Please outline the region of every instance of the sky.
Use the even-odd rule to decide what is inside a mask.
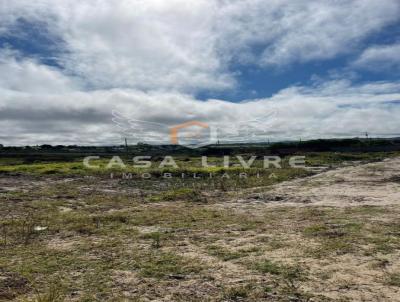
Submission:
[[[167,142],[169,127],[190,121],[201,121],[218,130],[218,138],[222,141],[270,141],[341,137],[363,137],[367,131],[371,137],[400,137],[400,0],[395,0],[198,0],[59,0],[0,0],[0,145],[66,144],[97,145],[121,144],[123,137],[128,136],[131,143],[148,141]]]

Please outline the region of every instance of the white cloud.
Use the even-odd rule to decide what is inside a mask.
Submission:
[[[192,1],[178,0],[163,1],[159,0],[90,0],[86,1],[70,0],[59,1],[45,0],[35,1],[18,0],[1,2],[0,17],[0,27],[2,32],[20,17],[47,25],[50,32],[64,41],[65,52],[59,54],[61,63],[65,65],[67,72],[80,76],[90,87],[103,88],[131,88],[145,90],[173,90],[183,92],[230,89],[235,86],[235,64],[239,62],[267,67],[271,65],[285,66],[292,63],[328,59],[357,49],[364,38],[399,19],[400,11],[400,2],[396,0],[309,1],[273,0],[244,0],[239,1],[205,0]]]
[[[29,20],[47,22],[50,32],[64,41],[65,53],[60,55],[60,63],[64,65],[68,72],[80,76],[91,86],[102,88],[126,87],[147,90],[158,90],[169,89],[183,91],[198,89],[224,89],[231,88],[235,82],[222,63],[215,45],[217,36],[213,31],[213,21],[215,17],[216,5],[215,1],[200,0],[193,3],[180,0],[164,1],[154,0],[140,1],[120,0],[116,1],[94,0],[85,1],[67,0],[60,2],[41,0],[37,6],[24,0],[18,0],[2,12],[8,15],[21,15]]]
[[[57,93],[62,93],[78,88],[78,84],[74,83],[74,79],[66,76],[57,69],[52,67],[39,64],[35,59],[20,58],[19,54],[14,51],[6,50],[0,52],[0,89],[16,91],[35,94],[36,93],[44,93],[48,92]]]
[[[362,40],[370,34],[379,31],[385,26],[399,19],[400,11],[400,2],[393,0],[376,1],[372,0],[340,1],[278,1],[247,0],[243,1],[228,1],[226,5],[222,7],[220,14],[220,25],[224,48],[236,51],[235,55],[243,60],[265,65],[285,65],[297,62],[304,62],[332,58],[339,54],[347,53],[356,50]],[[252,47],[256,46],[260,55],[255,54]]]
[[[400,106],[392,104],[396,100],[400,103],[400,82],[379,82],[361,85],[353,85],[350,81],[340,80],[321,83],[312,87],[290,87],[281,91],[270,98],[247,100],[240,103],[234,103],[223,100],[200,101],[190,95],[177,92],[145,92],[135,89],[119,89],[88,91],[81,91],[74,89],[66,90],[62,93],[49,90],[30,92],[23,92],[16,89],[0,89],[0,142],[20,145],[41,143],[64,144],[121,144],[120,132],[112,121],[112,110],[117,110],[130,119],[166,124],[154,132],[153,128],[144,128],[144,136],[132,129],[131,142],[146,141],[146,136],[154,135],[158,137],[160,142],[168,142],[169,126],[192,120],[202,121],[219,128],[221,141],[228,140],[267,140],[349,136],[361,136],[365,131],[380,136],[396,134],[400,126],[399,116]],[[24,78],[26,85],[33,79]],[[26,62],[18,62],[23,67]],[[59,75],[50,73],[57,79]],[[271,117],[271,112],[278,113]]]
[[[0,2],[0,35],[6,33],[22,18],[29,22],[46,25],[48,32],[63,41],[63,49],[58,55],[59,63],[65,66],[63,70],[41,64],[38,59],[22,58],[18,53],[3,49],[0,53],[0,141],[9,144],[61,143],[66,144],[120,144],[120,138],[111,120],[113,108],[130,118],[172,125],[190,120],[201,120],[220,127],[223,135],[232,136],[238,131],[248,131],[258,137],[242,136],[248,139],[279,139],[361,135],[365,131],[382,135],[395,133],[400,125],[398,118],[400,106],[389,103],[400,99],[400,82],[380,82],[357,85],[345,80],[327,81],[308,87],[289,87],[268,98],[232,103],[225,100],[200,101],[193,96],[196,92],[230,89],[236,86],[234,64],[252,64],[266,68],[329,58],[358,49],[369,34],[377,32],[398,19],[400,14],[400,3],[396,0],[311,1],[213,0],[186,1],[182,0],[89,0],[39,1],[17,0]],[[382,57],[382,48],[365,52],[360,58],[360,63],[373,57]],[[272,109],[278,113],[271,122],[255,125],[252,121],[269,117]],[[394,57],[392,50],[384,49],[385,57]]]
[[[354,63],[353,66],[360,68],[367,69],[373,71],[392,70],[395,72],[400,69],[400,43],[389,45],[379,45],[370,47],[366,49]]]

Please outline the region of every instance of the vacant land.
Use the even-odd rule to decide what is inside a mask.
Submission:
[[[214,179],[165,179],[160,176],[165,171],[151,170],[156,179],[142,179],[133,172],[132,179],[110,178],[109,174],[84,170],[79,162],[67,163],[36,163],[28,164],[7,159],[0,166],[0,300],[47,301],[400,301],[400,158],[392,156],[384,161],[384,155],[336,156],[329,154],[313,154],[306,159],[310,165],[325,166],[326,171],[316,174],[315,170],[286,168],[266,171],[255,165],[248,178],[240,179],[236,176],[240,169],[233,164],[231,168],[202,171],[195,167],[197,158],[182,159],[183,170],[167,172],[215,172]],[[226,172],[232,173],[230,178],[220,178]]]

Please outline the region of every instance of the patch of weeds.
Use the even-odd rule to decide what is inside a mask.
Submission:
[[[160,243],[168,236],[164,233],[158,232],[153,232],[145,234],[144,234],[140,237],[144,239],[148,239],[152,240],[152,244],[151,245],[152,247],[157,249],[161,247],[162,244]]]
[[[103,224],[128,224],[130,220],[130,217],[128,213],[119,212],[115,212],[110,214],[105,215],[101,215],[97,216]]]
[[[209,245],[211,246],[207,246],[207,252],[211,255],[219,258],[224,261],[227,261],[241,258],[247,256],[251,250],[250,251],[246,250],[241,250],[231,251],[225,248],[215,245]]]
[[[268,244],[267,248],[270,250],[275,250],[285,248],[287,245],[286,244],[281,241],[283,240],[278,240],[272,239],[274,240],[271,240]]]
[[[252,264],[252,268],[264,274],[269,274],[275,277],[275,281],[280,293],[285,297],[293,297],[287,300],[291,301],[308,301],[312,297],[308,294],[303,292],[300,288],[300,283],[308,279],[308,275],[305,269],[298,265],[293,266],[275,262],[266,259],[262,261]]]
[[[318,258],[331,254],[341,255],[353,252],[357,246],[357,245],[362,239],[361,233],[362,225],[357,223],[326,223],[324,224],[317,224],[307,227],[303,230],[303,234],[307,237],[312,237],[318,239],[320,244],[317,248],[309,248],[307,251],[308,254]]]
[[[371,215],[386,214],[388,210],[387,209],[386,207],[371,205],[364,205],[362,206],[345,208],[344,213],[350,216],[359,215],[357,214],[364,215]]]
[[[95,234],[98,230],[100,226],[100,220],[83,214],[69,213],[64,213],[60,218],[60,225],[63,225],[65,230],[73,231],[79,234],[84,235],[91,235]]]
[[[0,244],[4,246],[8,246],[18,244],[28,245],[37,237],[40,235],[38,227],[48,224],[42,216],[30,213],[23,217],[6,219],[0,222]]]
[[[329,214],[329,209],[324,208],[322,209],[314,207],[310,207],[310,208],[301,209],[301,217],[312,220],[318,219],[319,220],[325,217]]]
[[[52,283],[49,288],[45,289],[47,290],[43,292],[41,292],[37,289],[35,289],[35,296],[34,301],[37,302],[61,302],[65,300],[64,295],[64,291],[62,287],[59,283]]]
[[[333,272],[331,271],[321,271],[317,273],[318,278],[325,281],[331,279],[333,276]]]
[[[263,236],[258,238],[258,241],[265,244],[264,246],[267,250],[271,251],[283,248],[287,246],[283,241],[283,239],[272,237]]]
[[[159,279],[174,276],[183,276],[193,273],[197,273],[202,270],[202,266],[198,263],[197,263],[192,259],[185,258],[177,255],[173,253],[157,251],[146,254],[136,255],[138,256],[135,260],[135,265],[139,270],[139,274],[144,277],[153,278],[157,278]]]
[[[373,245],[372,252],[380,252],[385,254],[390,253],[394,251],[400,247],[400,225],[395,219],[392,221],[384,221],[386,222],[379,221],[375,221],[369,224],[368,228],[368,232],[364,238],[364,242],[369,245]]]
[[[328,236],[328,238],[330,234],[329,234],[331,230],[330,230],[328,226],[323,224],[317,224],[305,228],[303,232],[306,236],[311,237],[317,237]]]
[[[278,275],[288,280],[295,280],[302,281],[306,280],[306,275],[305,270],[298,266],[293,266],[280,263],[271,261],[267,259],[251,264],[252,268],[264,274]]]
[[[398,272],[394,273],[389,273],[387,274],[386,283],[387,284],[391,286],[393,286],[400,287],[400,273]]]
[[[386,222],[376,222],[370,225],[368,231],[369,231],[368,236],[365,237],[364,240],[367,244],[371,245],[372,243],[373,247],[371,252],[375,253],[379,252],[384,254],[388,254],[393,252],[400,248],[400,224],[396,221],[390,221]]]
[[[305,228],[303,232],[306,236],[318,237],[333,238],[343,237],[360,233],[362,226],[361,224],[353,223],[338,224],[328,223],[323,224],[316,224]]]
[[[296,266],[282,266],[281,273],[281,274],[285,279],[287,283],[291,286],[295,286],[291,283],[295,283],[297,281],[306,281],[307,279],[307,274],[305,270],[305,269],[298,265],[294,265]]]
[[[300,287],[302,281],[307,281],[307,274],[303,268],[297,265],[296,266],[292,266],[284,268],[282,273],[279,279],[281,284],[280,288],[281,293],[285,296],[289,298],[288,301],[310,301],[313,296],[309,293],[304,292]]]
[[[109,234],[112,232],[127,230],[129,227],[131,220],[129,213],[121,212],[117,211],[109,213],[92,215],[94,214],[82,212],[84,211],[78,212],[67,212],[59,213],[54,227],[59,229],[72,231],[82,235],[105,234]]]
[[[222,301],[233,301],[231,302],[240,301],[257,301],[261,300],[264,301],[264,299],[270,297],[273,290],[271,287],[264,284],[259,284],[251,282],[252,283],[246,283],[242,285],[227,287],[223,288],[222,297]]]
[[[258,271],[264,274],[269,273],[267,274],[277,275],[281,274],[282,270],[282,266],[281,265],[266,259],[260,262],[258,262],[254,264],[254,268]]]
[[[383,236],[379,237],[372,237],[366,238],[367,242],[374,245],[371,252],[376,253],[389,254],[393,252],[398,249],[398,246],[392,242],[391,238],[389,238],[386,236]]]
[[[252,289],[254,288],[250,285],[248,284],[240,286],[232,287],[231,287],[224,289],[223,296],[224,301],[241,301],[250,297]]]
[[[240,252],[248,254],[246,255],[253,253],[257,254],[261,254],[263,250],[261,247],[257,246],[254,246],[250,247],[237,250]]]
[[[382,270],[387,268],[386,267],[390,264],[390,261],[386,259],[377,259],[371,263],[370,266],[373,269],[378,269]]]
[[[165,192],[163,192],[157,195],[151,196],[149,199],[149,201],[153,202],[183,200],[191,202],[206,202],[206,200],[199,190],[188,188],[178,188],[180,189],[169,190]]]
[[[311,166],[316,165],[318,166],[323,165],[337,165],[342,164],[349,161],[356,161],[369,162],[381,160],[388,157],[396,156],[397,152],[374,152],[370,153],[366,152],[360,153],[354,153],[332,152],[320,152],[318,153],[308,153],[306,159],[306,164]],[[371,167],[371,169],[379,169],[379,167]]]
[[[323,240],[318,247],[314,248],[309,248],[305,250],[306,254],[314,258],[319,258],[334,254],[335,255],[343,255],[354,252],[356,249],[356,245],[353,243],[348,241],[343,238],[335,238],[331,239]]]
[[[0,300],[11,300],[15,298],[19,295],[23,294],[29,291],[30,287],[28,279],[14,272],[7,272],[0,269]]]

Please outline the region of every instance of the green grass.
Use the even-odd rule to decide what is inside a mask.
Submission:
[[[251,254],[255,252],[258,252],[260,249],[256,247],[248,249],[240,249],[232,251],[230,250],[217,245],[210,245],[208,246],[207,247],[207,251],[209,255],[217,257],[222,260],[224,261],[228,261],[246,257]]]
[[[155,195],[148,201],[157,201],[162,199],[171,200],[182,198],[192,199],[201,203],[205,199],[196,192],[197,189],[206,189],[226,191],[233,190],[237,188],[246,188],[258,186],[266,186],[298,177],[303,177],[312,174],[304,169],[297,169],[287,167],[287,162],[282,169],[262,169],[262,160],[256,161],[251,169],[244,169],[233,164],[228,169],[221,166],[205,168],[201,167],[200,158],[194,158],[188,161],[184,159],[177,159],[176,162],[179,168],[158,168],[158,162],[153,163],[154,168],[136,168],[126,160],[126,169],[118,168],[106,169],[107,160],[105,159],[94,161],[92,165],[98,165],[99,169],[90,169],[85,167],[82,162],[78,161],[72,162],[49,162],[25,164],[18,162],[13,162],[12,159],[6,160],[0,166],[0,173],[9,174],[22,174],[39,177],[77,177],[94,176],[104,178],[110,178],[111,174],[127,186],[134,186],[146,189],[156,188],[163,191],[168,190],[171,192],[161,193],[159,196]],[[145,179],[143,175],[151,175],[151,179]],[[170,174],[172,177],[165,176]]]
[[[388,273],[387,276],[386,284],[392,286],[400,287],[400,273],[398,272],[394,272],[396,273]]]
[[[335,256],[337,251],[342,251],[350,245],[349,253],[361,253],[357,247],[368,243],[375,245],[370,239],[385,235],[395,237],[398,225],[395,221],[376,224],[376,218],[387,216],[381,207],[374,210],[370,208],[338,209],[326,208],[272,208],[258,218],[227,210],[212,210],[201,204],[189,204],[183,201],[179,202],[168,201],[163,205],[150,203],[145,206],[138,203],[123,201],[124,208],[116,211],[109,211],[108,207],[102,208],[102,199],[97,199],[98,203],[92,201],[79,211],[63,212],[55,211],[59,203],[52,208],[51,201],[45,208],[37,207],[31,215],[35,225],[44,225],[49,228],[38,233],[25,243],[23,232],[20,233],[20,223],[27,218],[22,216],[10,226],[10,237],[0,256],[0,266],[34,281],[42,297],[50,296],[61,293],[63,297],[70,297],[74,288],[78,289],[81,300],[90,301],[94,299],[111,300],[112,287],[116,286],[112,278],[115,270],[131,272],[141,280],[159,280],[163,282],[190,279],[197,280],[198,276],[207,275],[211,268],[199,258],[194,258],[178,252],[187,240],[198,246],[206,253],[222,261],[242,265],[258,274],[271,276],[270,283],[246,282],[242,285],[224,287],[221,296],[232,300],[236,299],[255,300],[268,297],[272,289],[281,297],[292,296],[307,302],[308,294],[301,289],[301,284],[307,281],[310,274],[303,266],[287,264],[278,260],[270,260],[263,255],[263,250],[270,251],[271,238],[281,241],[281,247],[294,248],[293,242],[288,241],[287,234],[294,232],[303,237],[302,241],[317,240],[323,249],[322,255]],[[232,248],[229,244],[232,240],[241,238],[253,232],[269,234],[267,238],[258,242],[255,248]],[[67,240],[72,239],[78,241],[71,248],[55,250],[48,247],[46,242],[52,238]],[[49,285],[60,277],[63,281],[63,288],[54,293]],[[149,227],[156,227],[159,231],[144,233],[139,230]],[[396,274],[389,278],[391,286],[396,286]],[[222,246],[216,242],[222,239],[227,242],[227,246]],[[362,224],[351,222],[360,218],[364,219]],[[310,256],[319,258],[315,251]],[[394,240],[393,247],[400,247]],[[319,222],[322,216],[326,223]]]
[[[307,270],[303,267],[299,265],[290,265],[266,259],[262,259],[262,260],[250,263],[249,267],[263,274],[267,274],[271,275],[274,279],[278,292],[280,292],[282,296],[287,298],[292,297],[296,301],[308,301],[313,296],[306,292],[301,289],[301,283],[308,280],[309,274]]]
[[[278,264],[269,260],[263,260],[252,265],[254,269],[264,274],[268,274],[277,275],[282,274],[284,270],[284,267],[280,264]]]
[[[397,152],[359,152],[361,153],[353,152],[316,152],[306,153],[306,164],[311,166],[332,165],[336,165],[341,164],[347,162],[355,161],[368,162],[379,161],[389,157],[399,156],[400,152],[396,151]]]
[[[198,190],[193,189],[189,188],[177,188],[179,189],[169,190],[156,195],[152,195],[149,199],[149,201],[157,202],[160,201],[168,201],[183,200],[191,202],[206,202],[206,199],[202,196],[200,191]]]
[[[105,178],[110,178],[111,174],[127,186],[135,185],[144,189],[156,189],[170,192],[162,192],[158,195],[152,195],[149,201],[174,200],[185,199],[201,202],[205,201],[204,196],[200,196],[196,191],[205,189],[212,190],[229,191],[243,188],[260,187],[268,186],[295,178],[311,175],[312,172],[302,169],[288,167],[288,157],[284,158],[282,164],[282,169],[271,168],[263,169],[263,162],[261,158],[256,160],[250,169],[244,169],[238,165],[239,161],[232,156],[229,168],[222,167],[221,158],[209,157],[208,164],[218,166],[205,168],[201,167],[201,157],[177,157],[176,162],[179,168],[158,168],[161,159],[155,159],[151,168],[134,168],[131,159],[123,159],[126,165],[125,169],[115,167],[110,169],[106,168],[109,158],[105,157],[99,160],[95,160],[91,163],[100,167],[96,169],[85,168],[82,161],[77,160],[62,162],[35,162],[28,164],[18,158],[4,158],[0,160],[0,173],[11,174],[23,174],[41,177],[76,177],[93,176]],[[345,153],[322,152],[318,153],[305,153],[307,166],[335,166],[350,161],[361,161],[366,162],[380,160],[388,156],[394,156],[399,153]],[[145,173],[150,173],[151,179],[142,178]],[[172,178],[164,176],[172,174]],[[199,179],[193,179],[194,174]]]
[[[206,267],[199,262],[195,260],[183,257],[172,253],[160,252],[152,252],[137,258],[136,257],[134,267],[139,270],[139,274],[144,277],[161,279],[170,277],[175,278],[182,278],[189,274],[197,274],[202,271]]]

